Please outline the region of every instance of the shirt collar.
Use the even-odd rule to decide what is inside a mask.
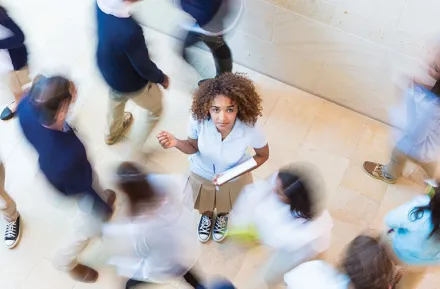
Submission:
[[[129,18],[130,16],[130,12],[131,4],[124,2],[126,1],[120,0],[97,0],[97,4],[100,9],[101,10],[106,14],[112,15],[119,18]]]

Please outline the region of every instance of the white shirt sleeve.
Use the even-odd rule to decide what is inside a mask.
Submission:
[[[189,120],[187,132],[189,138],[194,139],[198,139],[199,131],[199,124],[197,120],[196,120],[191,116],[190,115]]]
[[[322,252],[330,246],[330,242],[325,242],[324,246],[319,246],[320,241],[330,238],[331,231],[333,224],[332,220],[328,212],[324,211],[322,215],[316,219],[308,222],[299,227],[294,225],[290,227],[283,226],[282,228],[278,229],[278,238],[273,238],[272,247],[286,250],[287,251],[294,251],[299,249],[304,246],[308,245],[315,249],[315,251]],[[316,248],[318,247],[325,247],[323,248]]]
[[[260,149],[267,145],[268,142],[267,141],[263,133],[261,128],[256,124],[254,127],[250,127],[248,132],[250,135],[250,141],[251,141],[250,145],[251,147],[256,149]]]

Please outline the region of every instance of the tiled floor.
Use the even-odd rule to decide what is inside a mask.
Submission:
[[[362,172],[360,165],[364,159],[387,161],[392,144],[391,129],[387,126],[237,65],[236,71],[245,72],[254,81],[264,100],[264,115],[260,122],[267,136],[271,149],[271,159],[253,174],[258,178],[265,178],[283,164],[296,161],[310,162],[318,167],[326,183],[329,209],[335,221],[331,248],[323,257],[334,263],[346,244],[361,231],[380,230],[384,213],[422,191],[422,187],[405,179],[392,186],[371,179]],[[119,144],[108,148],[103,141],[107,89],[95,67],[93,56],[95,43],[92,0],[59,1],[55,0],[7,0],[6,5],[28,35],[32,74],[66,72],[78,83],[79,99],[72,113],[72,117],[88,149],[91,158],[104,184],[112,188],[111,170],[115,162],[129,158],[130,145],[136,140],[136,131],[141,128],[135,125]],[[22,137],[17,120],[0,123],[0,152],[7,171],[7,189],[17,202],[23,218],[22,239],[17,249],[8,250],[0,245],[0,289],[52,289],[121,288],[121,279],[115,276],[114,272],[101,264],[105,253],[98,240],[82,258],[98,267],[101,275],[97,283],[92,285],[76,283],[52,267],[50,261],[56,247],[68,232],[75,215],[75,205],[57,196],[38,171],[36,155]],[[153,60],[171,77],[171,88],[165,92],[165,113],[158,129],[165,129],[184,137],[192,91],[199,76],[176,55],[179,43],[150,29],[144,29]],[[255,267],[265,257],[264,250],[256,249],[245,254],[239,253],[225,245],[210,243],[204,246],[201,263],[207,274],[221,274],[233,280],[240,289],[248,282]],[[147,159],[140,159],[143,163],[161,172],[184,173],[187,166],[186,156],[173,150],[163,151],[152,138],[147,144],[156,151]],[[196,66],[206,77],[213,73],[213,63],[205,52],[195,51],[200,59]],[[419,288],[440,288],[440,275],[433,270],[428,272]],[[2,107],[12,99],[6,85],[6,77],[0,77],[0,103]],[[161,288],[185,288],[180,284],[173,282]],[[136,118],[140,116],[141,110],[129,105]],[[413,177],[411,165],[405,172]]]

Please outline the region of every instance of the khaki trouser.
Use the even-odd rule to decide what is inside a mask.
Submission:
[[[26,66],[21,69],[16,71],[13,71],[10,73],[9,82],[10,89],[13,93],[16,101],[20,100],[21,97],[23,92],[22,89],[23,86],[31,82],[30,78],[29,77],[29,71],[27,66]]]
[[[0,210],[1,210],[6,221],[9,222],[15,221],[18,217],[18,213],[16,209],[16,204],[13,199],[9,196],[5,190],[4,186],[5,184],[5,172],[3,164],[0,161]]]
[[[384,166],[384,170],[383,171],[386,176],[390,178],[395,179],[399,178],[402,174],[403,168],[407,160],[410,160],[419,165],[424,169],[429,179],[430,178],[434,178],[438,164],[437,162],[431,162],[425,163],[411,157],[401,151],[396,147],[395,147],[392,152],[391,160],[388,164]]]
[[[103,222],[103,216],[100,216],[94,209],[94,204],[96,201],[89,195],[83,195],[78,201],[78,212],[76,217],[75,217],[73,229],[69,236],[55,254],[52,261],[55,268],[67,272],[75,268],[78,264],[78,258],[90,242],[92,238],[99,237],[101,234],[101,229]],[[100,187],[98,178],[95,175],[92,187],[99,196],[106,202],[108,196],[104,195],[104,190]]]
[[[113,90],[110,90],[107,119],[106,138],[112,139],[118,136],[123,128],[125,106],[128,100],[130,100],[140,107],[145,110],[141,121],[145,128],[140,129],[140,135],[137,135],[136,144],[136,148],[141,148],[161,117],[162,110],[162,93],[157,84],[149,82],[143,90],[133,93],[120,93]]]

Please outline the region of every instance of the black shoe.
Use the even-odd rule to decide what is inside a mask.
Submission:
[[[4,109],[0,115],[0,119],[4,121],[12,119],[15,115],[15,114],[8,106],[5,108]]]
[[[213,232],[213,240],[216,242],[220,242],[224,240],[226,236],[227,232],[228,224],[228,214],[221,214],[217,216]]]
[[[202,215],[202,216],[199,223],[198,230],[198,238],[200,242],[205,243],[210,239],[212,228],[212,218],[208,216]]]
[[[6,225],[5,238],[5,246],[10,249],[14,248],[17,244],[20,238],[20,216],[18,216],[18,217],[15,221],[7,223]]]

